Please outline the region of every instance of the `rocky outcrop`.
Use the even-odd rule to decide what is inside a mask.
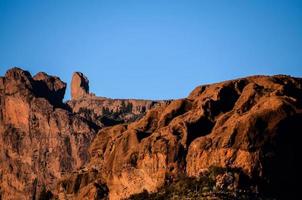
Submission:
[[[285,76],[255,76],[246,78],[209,85],[197,87],[187,98],[176,100],[149,110],[145,116],[138,121],[132,123],[105,128],[99,131],[89,149],[91,160],[85,167],[86,173],[98,172],[96,177],[84,185],[90,185],[97,181],[105,182],[108,186],[110,199],[121,199],[140,192],[146,191],[153,192],[166,183],[167,179],[172,180],[182,174],[197,177],[210,167],[215,167],[240,170],[256,184],[259,191],[282,198],[296,198],[298,181],[296,174],[299,174],[301,157],[298,152],[301,139],[299,132],[302,127],[302,79]],[[82,198],[71,192],[71,196],[76,199]],[[81,188],[78,188],[78,194],[81,194]],[[70,179],[66,176],[65,181]]]
[[[112,126],[117,124],[133,122],[145,115],[148,110],[161,104],[165,104],[170,101],[154,101],[150,100],[128,99],[114,99],[103,97],[99,97],[89,92],[89,82],[87,77],[81,73],[75,72],[72,79],[71,86],[72,99],[66,102],[75,114],[76,113],[94,123],[100,127]]]
[[[49,197],[53,195],[50,191],[56,187],[58,181],[65,173],[73,171],[83,165],[88,159],[87,149],[96,131],[86,119],[71,113],[67,110],[61,107],[66,85],[59,78],[50,76],[44,73],[38,73],[33,79],[29,73],[18,68],[13,68],[7,72],[0,82],[0,149],[0,199],[37,199],[44,195]]]
[[[300,147],[302,123],[302,79],[285,76],[256,76],[196,87],[187,98],[170,101],[118,100],[99,97],[89,94],[87,77],[76,72],[79,79],[73,98],[65,104],[62,101],[65,92],[66,84],[57,77],[38,72],[33,78],[29,72],[14,67],[0,78],[0,199],[108,199],[122,199],[141,192],[169,191],[160,188],[174,182],[183,176],[196,177],[188,180],[210,185],[223,189],[231,187],[230,195],[234,196],[237,185],[252,185],[257,197],[259,192],[280,199],[297,199],[300,184],[298,177],[301,167]],[[211,169],[219,169],[217,176],[212,176]],[[186,188],[192,188],[188,183]]]
[[[75,100],[76,99],[78,99],[83,98],[89,94],[89,81],[85,75],[80,72],[77,72],[73,73],[71,84],[71,98]]]
[[[62,82],[59,78],[54,76],[50,76],[47,74],[43,72],[38,72],[33,78],[35,81],[35,95],[43,97],[47,99],[54,105],[58,105],[62,104],[66,88],[66,83]]]
[[[112,126],[123,123],[127,123],[135,121],[139,119],[144,116],[147,111],[161,104],[165,104],[170,101],[156,101],[148,100],[126,99],[113,99],[101,97],[90,96],[86,96],[86,98],[75,100],[71,100],[67,102],[67,103],[74,113],[76,113],[88,119],[96,124],[100,127]]]
[[[99,98],[88,93],[88,80],[83,74],[78,72],[73,75],[72,86],[74,100],[70,101],[69,105],[62,103],[67,85],[57,77],[41,72],[32,77],[30,73],[19,68],[14,68],[6,72],[5,77],[0,77],[0,192],[0,199],[48,199],[52,197],[58,198],[61,190],[57,188],[59,180],[66,175],[81,168],[89,159],[88,148],[96,133],[100,128],[126,122],[142,116],[146,111],[157,104],[157,102],[140,100],[118,100]],[[81,192],[84,196],[95,195],[97,199],[106,196],[107,186],[101,182],[97,182],[88,187],[86,193],[83,189]],[[66,188],[76,188],[71,191],[77,191],[77,187],[81,187],[95,176],[88,177],[86,173],[75,177],[76,184],[66,184]],[[83,184],[77,184],[83,176]],[[86,108],[87,103],[93,105]],[[66,197],[65,192],[60,197]]]

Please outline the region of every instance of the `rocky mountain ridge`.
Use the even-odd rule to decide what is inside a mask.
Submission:
[[[143,101],[139,106],[145,109],[140,113],[136,112],[137,108],[133,104],[131,109],[125,110],[121,110],[118,117],[97,113],[93,115],[86,112],[81,114],[72,111],[73,107],[62,102],[65,92],[66,84],[57,77],[41,72],[32,77],[30,73],[19,68],[12,68],[6,72],[5,76],[0,78],[0,186],[0,199],[39,199],[41,195],[54,196],[51,191],[55,190],[58,180],[65,174],[81,168],[89,159],[88,147],[98,130],[105,126],[128,121],[120,114],[135,116],[145,112],[158,102],[153,102],[152,106],[147,100],[145,106]],[[111,105],[105,104],[101,107],[107,110],[113,109]],[[78,89],[83,95],[82,85],[80,84]],[[135,100],[130,101],[135,105]],[[93,99],[98,102],[97,97]],[[73,85],[73,90],[77,87]],[[90,101],[89,96],[86,100]],[[115,100],[106,100],[110,102]],[[132,108],[134,112],[132,115]]]
[[[73,75],[71,85],[71,95],[72,99],[66,102],[71,109],[73,113],[76,113],[93,122],[99,126],[102,127],[110,126],[123,123],[128,123],[136,120],[140,118],[150,109],[156,106],[156,105],[169,103],[171,101],[157,101],[137,99],[114,99],[103,97],[99,97],[94,94],[89,92],[89,81],[87,77],[83,74],[79,72],[75,72]]]
[[[88,80],[82,73],[75,73],[72,83],[72,99],[65,104],[62,101],[66,85],[59,78],[40,73],[33,77],[28,72],[15,68],[8,71],[5,76],[0,78],[0,141],[2,145],[0,149],[0,196],[5,199],[123,199],[139,193],[155,193],[163,187],[173,183],[182,176],[199,178],[209,174],[209,170],[219,168],[222,173],[209,178],[217,188],[232,188],[232,193],[247,186],[251,188],[253,193],[260,193],[278,199],[296,199],[298,195],[298,175],[301,168],[299,150],[302,126],[302,79],[282,75],[272,76],[254,76],[208,85],[199,86],[192,91],[187,98],[167,101],[115,100],[93,96],[89,92]]]

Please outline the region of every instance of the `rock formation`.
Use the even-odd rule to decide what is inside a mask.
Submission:
[[[155,101],[149,100],[127,99],[114,99],[103,97],[98,97],[93,94],[88,94],[89,82],[86,76],[79,72],[75,72],[72,79],[71,86],[72,99],[66,102],[75,114],[76,113],[94,123],[100,127],[112,126],[113,125],[132,122],[140,118],[150,109],[160,104],[165,104],[170,101]]]
[[[125,99],[113,99],[101,97],[97,97],[91,96],[93,97],[88,97],[76,100],[71,100],[67,102],[73,112],[78,114],[93,122],[99,126],[102,127],[110,126],[122,123],[127,123],[135,121],[145,115],[146,112],[150,109],[161,104],[165,104],[170,101],[157,101],[147,100]]]
[[[32,77],[30,73],[19,68],[14,68],[8,70],[4,77],[0,77],[0,185],[0,199],[40,199],[52,197],[56,188],[58,180],[65,174],[81,168],[89,158],[88,147],[100,127],[90,119],[101,119],[102,127],[111,122],[101,113],[97,113],[92,116],[88,113],[73,113],[68,105],[62,102],[65,92],[66,84],[57,77],[41,72]],[[88,79],[80,73],[75,73],[72,82],[76,93],[74,95],[83,100],[84,94],[88,94]],[[142,113],[157,103],[153,102],[148,108],[142,103],[137,103],[145,110],[141,110]],[[110,110],[113,106],[99,104],[103,110]],[[121,116],[119,119],[111,119],[115,123],[125,122]],[[126,112],[132,112],[132,108],[129,110],[119,110],[119,114],[122,115]],[[133,107],[135,115],[139,115],[139,108]],[[86,95],[88,101],[93,96]],[[75,89],[76,83],[81,88]],[[135,100],[131,100],[135,104]]]
[[[96,182],[107,183],[110,199],[121,199],[142,191],[155,192],[166,183],[167,179],[172,180],[183,174],[190,176],[197,177],[210,168],[215,167],[238,170],[247,176],[256,185],[258,191],[280,198],[287,198],[296,199],[298,190],[298,179],[296,175],[299,174],[301,157],[298,152],[301,139],[302,121],[302,79],[281,76],[256,76],[204,86],[197,87],[187,98],[173,101],[167,105],[162,105],[152,109],[141,119],[132,123],[118,125],[100,130],[90,146],[89,150],[91,157],[90,162],[85,167],[85,172],[79,172],[71,177],[81,177],[96,173],[90,181],[82,182],[75,192],[69,188],[74,188],[72,178],[68,177],[63,178],[63,183],[68,183],[64,190],[75,199],[81,199],[85,196],[85,192]],[[223,179],[218,177],[218,186]],[[246,181],[240,179],[241,184]]]
[[[67,110],[61,107],[63,97],[65,92],[66,84],[56,77],[52,77],[44,73],[38,73],[33,79],[29,73],[18,68],[14,68],[6,72],[5,77],[1,77],[0,90],[0,142],[1,146],[0,151],[0,199],[37,199],[41,194],[51,196],[50,190],[54,189],[56,185],[56,181],[65,173],[73,171],[83,165],[88,159],[87,148],[96,131],[87,120],[79,116],[74,115]]]
[[[75,72],[72,77],[71,86],[71,98],[74,99],[79,99],[84,97],[88,95],[89,93],[89,81],[85,75],[84,75],[80,72]]]
[[[186,98],[171,101],[117,100],[89,95],[88,80],[83,74],[75,73],[72,82],[72,100],[65,105],[62,101],[65,92],[66,84],[57,77],[39,73],[33,77],[26,71],[14,67],[0,78],[0,199],[107,199],[122,199],[141,192],[155,192],[168,183],[174,182],[181,176],[198,177],[203,176],[209,169],[216,168],[229,170],[236,173],[232,174],[228,173],[216,176],[216,188],[226,188],[226,183],[236,179],[234,186],[252,184],[256,193],[261,192],[278,199],[297,199],[299,182],[298,176],[301,168],[301,157],[299,153],[302,125],[302,79],[282,75],[274,76],[255,76],[198,87]],[[237,177],[237,171],[246,178]]]
[[[38,72],[33,78],[35,81],[36,86],[35,91],[36,89],[35,93],[39,96],[43,97],[49,100],[52,104],[57,105],[63,104],[62,103],[66,88],[66,83],[62,82],[59,78],[54,76],[50,76],[43,72]]]

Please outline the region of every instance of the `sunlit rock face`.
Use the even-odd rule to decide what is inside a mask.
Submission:
[[[83,74],[80,72],[74,72],[72,77],[71,86],[71,98],[74,99],[78,99],[83,98],[89,94],[89,81],[87,77]]]
[[[160,101],[137,99],[114,99],[103,97],[99,97],[92,93],[89,93],[89,81],[87,77],[83,74],[79,72],[74,72],[71,83],[71,95],[72,99],[67,102],[73,113],[76,113],[81,116],[87,119],[100,127],[112,126],[117,124],[133,122],[145,115],[148,110],[159,105],[168,103],[170,101]]]
[[[260,191],[282,196],[283,194],[295,196],[297,191],[297,179],[295,175],[299,173],[299,168],[301,159],[298,152],[301,135],[299,131],[302,127],[301,109],[302,105],[302,79],[280,75],[278,76],[255,76],[209,85],[199,86],[186,98],[167,102],[150,110],[139,120],[129,124],[118,125],[100,130],[89,148],[91,157],[90,161],[85,167],[86,173],[97,173],[98,175],[88,183],[83,184],[83,191],[95,181],[105,182],[109,189],[109,195],[111,199],[122,199],[131,195],[146,190],[150,192],[156,192],[159,187],[163,186],[167,179],[172,179],[184,174],[197,177],[204,171],[214,166],[223,168],[239,170],[245,174],[258,184]],[[80,192],[70,194],[81,200],[82,189],[78,188]],[[70,178],[66,177],[65,181],[70,182]]]
[[[87,150],[89,144],[97,131],[85,120],[81,117],[74,115],[64,108],[62,101],[65,92],[66,84],[57,77],[53,77],[43,73],[38,73],[34,78],[26,71],[17,68],[13,68],[6,73],[1,79],[1,91],[0,99],[1,105],[0,116],[0,142],[1,146],[0,151],[0,184],[1,190],[0,195],[2,199],[31,199],[38,198],[42,193],[55,188],[57,180],[65,173],[70,172],[80,167],[87,161],[89,156]]]
[[[298,176],[301,165],[300,146],[302,125],[302,79],[285,76],[255,76],[208,85],[199,86],[191,92],[187,98],[167,101],[127,100],[118,100],[95,96],[89,93],[88,79],[82,74],[75,75],[81,80],[77,84],[81,89],[66,104],[62,102],[66,86],[60,79],[40,72],[33,77],[27,72],[18,68],[13,68],[0,78],[0,193],[1,199],[57,199],[123,199],[145,190],[155,192],[166,183],[182,176],[197,177],[212,167],[231,169],[242,172],[258,186],[256,190],[284,198],[295,199],[298,189]],[[217,178],[219,183],[231,176],[227,174]]]
[[[106,110],[111,110],[112,118],[108,118],[104,113],[82,113],[73,112],[71,107],[62,102],[65,92],[66,84],[57,77],[41,72],[32,77],[30,73],[19,68],[13,68],[8,70],[4,77],[0,77],[0,193],[0,199],[28,199],[49,198],[55,195],[58,180],[66,174],[81,168],[89,159],[88,148],[97,131],[104,126],[121,123],[127,120],[122,118],[127,115],[122,112],[132,112],[133,108],[134,115],[140,116],[158,102],[139,101],[137,108],[135,99],[130,101],[134,104],[131,110],[122,110],[117,108],[113,108],[115,104],[113,99],[112,104],[99,102],[97,105]],[[87,96],[87,102],[91,97],[98,98],[92,95],[88,96],[88,80],[82,73],[74,73],[72,84],[77,84],[80,89],[76,90],[75,96],[83,101]],[[113,113],[118,112],[121,116],[117,119]],[[96,121],[93,121],[95,116]]]

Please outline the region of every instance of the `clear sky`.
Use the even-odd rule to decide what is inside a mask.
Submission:
[[[0,0],[0,75],[4,74],[6,70],[13,66],[19,66],[29,71],[33,74],[42,71],[61,77],[65,82],[70,83],[72,71],[80,71],[87,75],[90,80],[90,90],[100,96],[116,98],[135,98],[160,99],[184,97],[197,85],[257,74],[285,74],[302,77],[302,1],[284,0],[178,0],[85,0],[81,1],[53,0]],[[66,98],[71,96],[68,88]]]

